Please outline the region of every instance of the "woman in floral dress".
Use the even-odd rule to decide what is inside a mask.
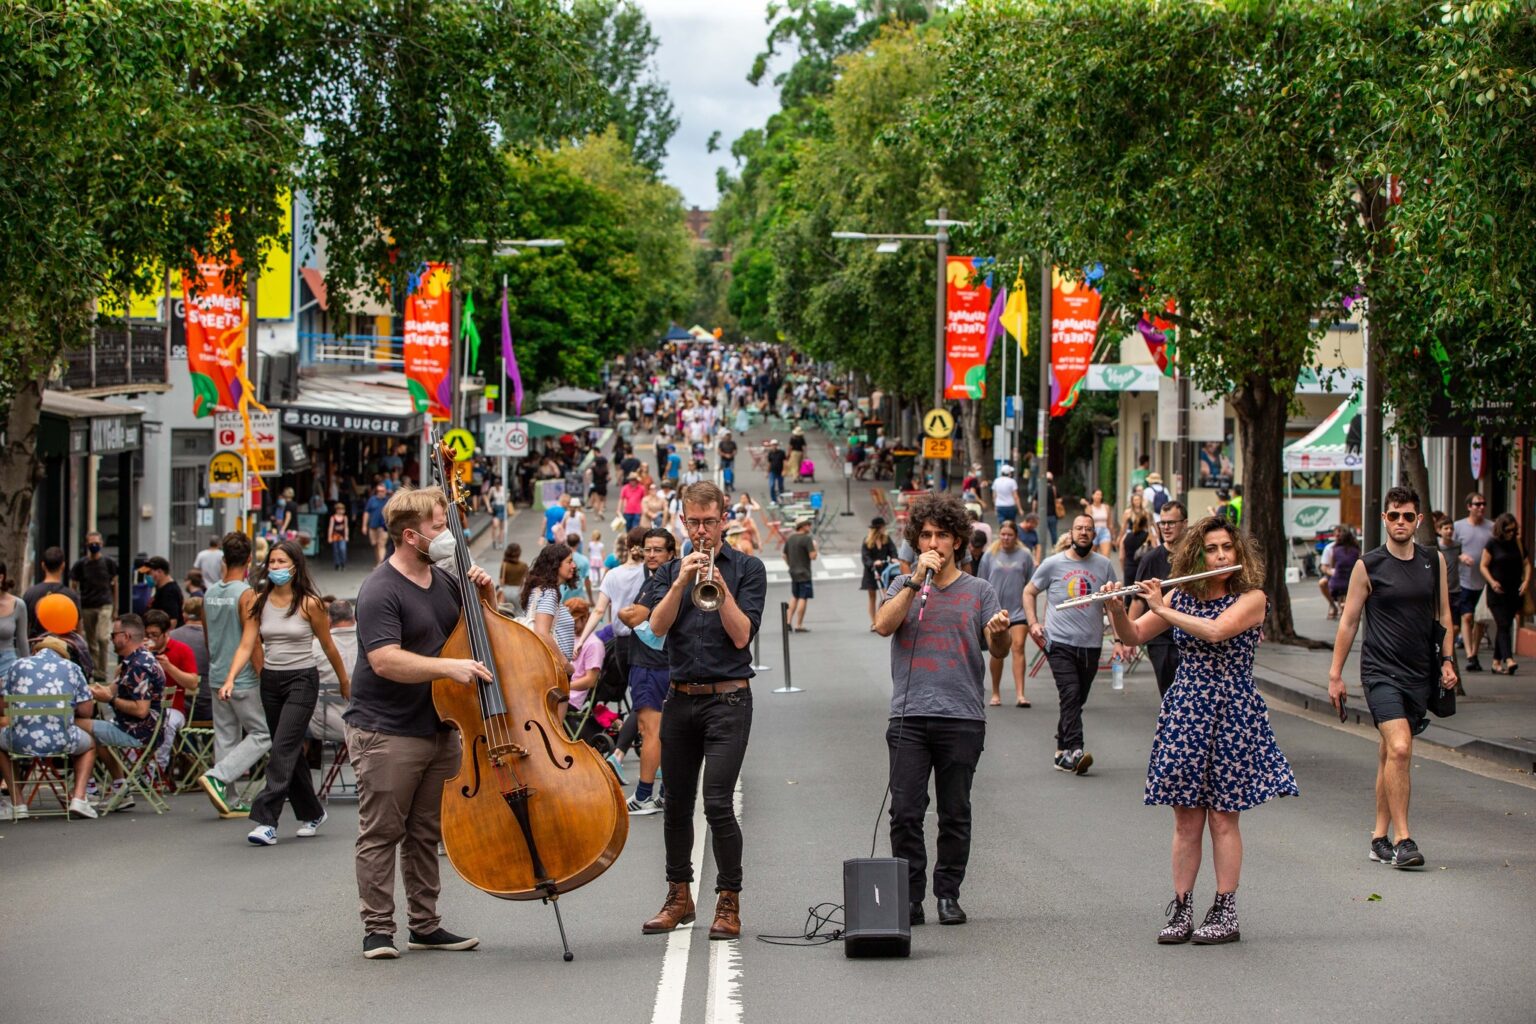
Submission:
[[[1175,822],[1172,856],[1174,898],[1168,909],[1172,919],[1157,937],[1160,944],[1233,942],[1240,940],[1235,900],[1243,856],[1238,814],[1273,798],[1300,795],[1292,770],[1275,741],[1265,703],[1254,685],[1252,667],[1268,602],[1262,590],[1263,568],[1255,551],[1222,517],[1210,516],[1196,523],[1173,552],[1172,575],[1183,576],[1228,566],[1239,567],[1232,574],[1193,581],[1165,594],[1158,579],[1141,583],[1148,611],[1132,622],[1120,600],[1107,602],[1118,639],[1137,646],[1171,628],[1181,659],[1173,684],[1163,700],[1149,764],[1145,804],[1173,806]],[[1216,900],[1199,928],[1193,928],[1192,893],[1201,862],[1204,832],[1209,827],[1217,887]]]

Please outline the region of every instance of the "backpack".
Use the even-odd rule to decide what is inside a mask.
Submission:
[[[1167,489],[1160,483],[1147,486],[1147,491],[1154,514],[1160,514],[1162,508],[1171,498]]]

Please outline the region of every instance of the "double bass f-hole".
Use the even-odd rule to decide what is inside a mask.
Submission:
[[[478,794],[481,783],[481,779],[479,759],[476,752],[476,748],[487,743],[485,735],[481,734],[476,737],[470,748],[470,761],[474,770],[472,786],[468,785],[461,787],[461,794],[466,798],[473,798]]]
[[[559,770],[570,770],[574,764],[574,758],[567,754],[563,759],[554,754],[550,740],[545,730],[541,724],[533,720],[526,720],[524,724],[525,731],[531,731],[536,730],[543,741],[549,760]]]

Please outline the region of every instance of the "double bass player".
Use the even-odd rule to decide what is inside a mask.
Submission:
[[[357,602],[359,656],[353,672],[352,701],[346,713],[348,754],[357,778],[359,809],[356,869],[366,959],[393,959],[399,955],[394,942],[394,878],[397,847],[408,905],[409,949],[465,951],[478,945],[478,939],[459,936],[442,927],[436,904],[440,888],[441,801],[444,782],[456,775],[461,761],[460,736],[441,721],[434,705],[431,681],[442,677],[465,684],[492,677],[486,666],[475,660],[439,657],[445,641],[458,623],[465,602],[454,575],[433,564],[453,554],[446,496],[440,487],[397,490],[382,511],[395,552],[373,570],[361,586]],[[471,566],[467,576],[485,598],[495,602],[495,585],[485,570]]]

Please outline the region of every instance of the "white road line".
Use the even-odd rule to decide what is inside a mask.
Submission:
[[[681,1024],[685,985],[693,932],[701,924],[697,919],[694,924],[679,928],[668,934],[651,1024]],[[695,836],[690,861],[701,871],[706,828],[702,800],[696,800],[693,822]]]
[[[710,954],[706,1000],[706,1024],[740,1024],[742,1017],[739,980],[741,975],[740,939],[733,941],[710,941]],[[739,821],[742,815],[742,784],[739,776],[733,794],[734,811]]]

